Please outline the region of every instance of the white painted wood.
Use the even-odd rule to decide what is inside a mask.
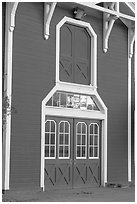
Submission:
[[[15,15],[18,4],[19,3],[11,2],[13,3],[6,2],[6,16],[5,35],[5,63],[4,72],[6,77],[5,79],[4,86],[5,96],[7,96],[9,100],[9,106],[11,110],[11,106],[12,88],[12,57],[13,39],[13,33],[15,25]],[[8,114],[6,118],[6,123],[3,134],[3,161],[4,165],[3,170],[3,187],[1,187],[5,190],[9,190],[9,186],[10,168],[10,149],[11,131],[11,114]]]
[[[52,17],[57,3],[55,2],[50,3],[46,2],[44,2],[44,36],[46,40],[48,39],[50,34],[49,35],[49,30]]]
[[[130,40],[131,36],[130,29],[128,29],[128,181],[131,182],[131,57],[130,48],[131,38]]]
[[[129,27],[128,30],[128,49],[129,51],[128,52],[129,58],[132,58],[133,54],[133,47],[135,39],[135,27]]]
[[[110,34],[112,30],[114,24],[117,17],[115,16],[111,16],[111,15],[107,13],[103,13],[103,51],[106,53],[108,49],[108,42]],[[116,3],[115,2],[107,3],[109,2],[104,2],[104,7],[107,8],[109,3],[110,10],[111,9],[112,10],[113,10]],[[116,7],[117,9],[119,8],[117,7]]]
[[[90,118],[97,119],[104,119],[105,117],[105,115],[104,114],[99,112],[100,111],[96,111],[96,112],[91,110],[89,111],[83,110],[77,109],[79,110],[75,109],[66,108],[64,109],[65,108],[55,107],[45,107],[44,112],[45,114],[50,116],[55,115],[59,117],[63,117],[61,116],[66,117],[79,118],[83,118],[92,119]]]
[[[91,37],[91,86],[94,86],[92,87],[97,88],[97,36],[95,32],[89,23],[83,21],[79,21],[75,19],[70,18],[65,16],[57,25],[56,28],[56,83],[60,82],[59,77],[59,65],[60,47],[60,30],[63,25],[64,24],[68,22],[74,25],[82,26],[82,27],[86,28],[86,29]]]
[[[135,17],[134,17],[121,13],[120,12],[111,10],[97,5],[85,2],[82,3],[81,1],[81,3],[75,2],[76,3],[79,5],[88,7],[99,11],[114,15],[115,16],[120,17],[131,20],[131,21],[135,21]]]

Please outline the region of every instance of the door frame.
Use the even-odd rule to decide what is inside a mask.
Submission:
[[[90,80],[90,86],[97,88],[97,36],[95,32],[89,23],[83,21],[79,21],[75,19],[68,17],[65,16],[56,26],[56,83],[61,82],[59,79],[59,67],[60,49],[60,30],[62,26],[66,23],[70,23],[70,24],[82,27],[86,29],[91,39],[91,54],[90,58],[91,64],[90,71],[91,75]],[[66,82],[64,83],[70,84],[72,84],[68,82]]]
[[[43,192],[45,188],[44,181],[44,173],[45,161],[44,152],[45,136],[44,132],[45,124],[45,116],[68,117],[75,118],[92,119],[96,119],[101,120],[101,131],[102,129],[101,136],[101,185],[104,186],[107,182],[107,108],[101,98],[97,92],[93,87],[80,85],[60,83],[57,83],[55,86],[43,100],[42,102],[41,111],[41,161],[40,186],[43,190]],[[64,91],[74,93],[84,94],[91,95],[95,98],[94,99],[100,110],[101,111],[93,111],[95,110],[90,111],[73,109],[62,108],[56,107],[52,107],[46,106],[46,104],[56,91]]]

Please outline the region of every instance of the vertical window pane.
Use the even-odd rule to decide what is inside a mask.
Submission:
[[[59,144],[63,144],[63,139],[64,135],[62,134],[60,134],[59,137]]]
[[[55,146],[50,146],[50,157],[54,157],[55,155]]]
[[[94,157],[98,157],[98,147],[94,147]]]
[[[69,131],[69,125],[66,121],[65,124],[65,133],[69,133],[70,129]]]
[[[93,134],[93,124],[91,124],[90,127],[90,134]]]
[[[98,125],[96,123],[94,126],[94,134],[98,134]]]
[[[69,146],[65,146],[64,157],[68,157],[69,156],[68,147]]]
[[[53,106],[59,106],[59,93],[56,92],[53,96]]]
[[[94,147],[90,146],[89,151],[89,156],[92,157],[93,157],[93,148]]]
[[[46,121],[45,126],[45,132],[49,132],[50,130],[50,121]]]
[[[45,144],[49,144],[49,133],[45,133]]]
[[[52,120],[51,123],[51,132],[55,132],[55,124]]]
[[[65,134],[65,144],[68,145],[69,143],[69,134]]]
[[[90,135],[90,143],[88,144],[93,145],[93,135]]]
[[[59,131],[60,133],[64,133],[64,122],[61,122],[59,125]]]
[[[55,134],[51,134],[51,144],[55,144]]]
[[[84,135],[82,135],[82,145],[86,145],[86,136]]]
[[[66,107],[66,94],[61,93],[60,98],[60,107]]]
[[[81,133],[81,123],[80,123],[78,124],[77,125],[77,133]]]
[[[59,157],[63,157],[63,146],[59,146]]]
[[[81,150],[80,146],[77,146],[77,157],[78,157],[82,156],[80,154],[80,148]]]
[[[85,135],[86,131],[86,126],[83,122],[82,125],[82,133],[84,133]]]
[[[45,157],[49,157],[49,146],[45,146]]]
[[[98,145],[98,136],[94,136],[94,145]]]
[[[77,145],[80,145],[81,143],[81,135],[77,135]]]
[[[84,150],[86,150],[85,146],[83,147],[82,148],[82,157],[85,157],[86,155],[86,151]]]

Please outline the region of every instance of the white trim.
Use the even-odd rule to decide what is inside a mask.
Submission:
[[[55,150],[54,157],[50,157],[49,155],[49,157],[45,157],[45,154],[44,157],[46,159],[55,159],[56,157],[56,123],[54,120],[51,120],[49,119],[45,121],[45,125],[46,123],[47,122],[54,122],[55,126],[55,132],[43,132],[46,133],[50,133],[51,135],[51,133],[55,134],[55,144],[53,145],[52,145],[50,141],[49,144],[47,146],[50,146],[48,147],[53,146],[54,146],[55,148]],[[46,147],[45,142],[44,144],[44,155],[45,153],[45,145]],[[50,130],[51,128],[51,123],[50,124]],[[45,135],[44,134],[44,136],[45,136]],[[50,151],[49,152],[50,154]]]
[[[93,136],[98,136],[98,146],[97,144],[98,150],[98,156],[96,157],[87,157],[90,159],[99,159],[99,138],[100,134],[99,129],[99,125],[96,123],[90,123],[88,127],[89,129],[89,130],[88,134],[89,132],[88,136],[89,140],[88,151],[88,155],[91,155],[89,154],[90,152],[90,147],[92,146],[93,147],[93,151],[94,151],[94,138],[93,140],[93,145],[91,145],[90,144],[90,137],[92,134],[93,138],[95,137]],[[94,130],[93,128],[93,132],[91,135],[90,130],[90,126],[94,124],[95,125],[97,125],[98,129],[98,134],[96,134],[95,135]]]
[[[6,16],[5,35],[5,66],[4,71],[5,76],[7,76],[7,82],[5,78],[4,86],[5,96],[7,96],[9,100],[9,107],[11,108],[12,87],[12,58],[13,40],[13,33],[15,25],[15,16],[18,3],[12,2],[6,2]],[[10,168],[10,149],[11,131],[11,114],[8,114],[6,118],[6,124],[3,133],[3,165],[4,163],[3,170],[3,184],[2,188],[5,190],[9,190],[9,186]]]
[[[76,159],[87,159],[87,124],[84,122],[78,122],[76,125],[76,150],[75,148],[76,154]],[[82,146],[85,146],[85,157],[77,157],[77,146],[81,147],[80,148],[80,150]],[[85,145],[79,144],[81,145],[77,145],[77,135],[81,135],[79,136],[85,135]],[[81,127],[81,131],[79,134],[77,131],[77,126],[80,124],[84,124],[86,128],[86,131],[83,135],[82,130],[82,125]],[[82,141],[82,136],[81,138],[81,143]]]
[[[130,29],[128,29],[128,181],[131,182],[131,60],[130,51],[129,46],[130,48]]]
[[[135,17],[134,17],[121,13],[120,12],[111,10],[97,5],[85,2],[80,2],[82,3],[74,2],[82,6],[85,6],[99,11],[114,15],[115,16],[121,17],[132,21],[135,21]]]
[[[67,121],[65,121],[61,120],[58,125],[58,159],[70,159],[70,129],[70,123]],[[60,124],[61,122],[66,123],[69,125],[69,133],[67,133],[65,134],[69,134],[69,141],[68,145],[64,144],[64,143],[61,145],[59,144],[59,140],[60,134],[62,134],[65,132],[61,133],[63,132],[60,133],[59,130],[60,132]],[[67,146],[69,147],[68,149],[69,153],[68,155],[69,155],[68,157],[59,157],[59,146]],[[64,138],[63,137],[63,139],[64,139]]]
[[[44,36],[46,40],[48,39],[50,34],[49,33],[50,24],[55,8],[57,3],[55,2],[53,2],[50,4],[46,2],[44,2]]]
[[[102,146],[101,150],[102,154],[101,159],[101,185],[105,186],[105,183],[107,183],[107,108],[101,98],[97,92],[93,87],[89,86],[85,87],[86,86],[79,86],[72,84],[62,83],[58,82],[60,83],[56,83],[56,85],[43,100],[42,103],[42,118],[46,117],[44,116],[46,115],[59,116],[76,118],[77,118],[98,119],[102,121],[102,132],[101,136]],[[62,91],[75,93],[91,95],[94,97],[95,103],[97,103],[98,108],[99,106],[100,111],[90,111],[69,109],[63,109],[55,107],[48,107],[45,105],[48,101],[53,95],[56,91]],[[43,189],[44,191],[44,165],[42,166],[41,164],[41,183],[40,185]],[[43,125],[41,127],[42,128],[41,137],[43,137],[43,133],[44,129]],[[42,159],[43,157],[41,159],[41,163],[43,163]],[[44,124],[43,123],[43,121],[41,121],[41,124]],[[41,139],[41,143],[43,140],[44,139]],[[41,151],[41,156],[42,154],[42,149]]]
[[[63,25],[67,22],[72,24],[75,25],[81,26],[85,28],[88,32],[91,38],[91,80],[91,86],[94,86],[92,87],[97,88],[97,36],[95,32],[89,23],[81,21],[76,20],[65,16],[56,26],[56,83],[60,82],[59,77],[59,66],[60,48],[60,30]]]

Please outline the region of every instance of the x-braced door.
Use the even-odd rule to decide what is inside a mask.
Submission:
[[[84,186],[85,187],[89,187],[87,186],[94,187],[100,185],[100,122],[96,120],[77,119],[54,117],[46,117],[45,120],[45,169],[44,167],[45,175],[45,179],[44,181],[46,189],[52,189],[80,187]]]

